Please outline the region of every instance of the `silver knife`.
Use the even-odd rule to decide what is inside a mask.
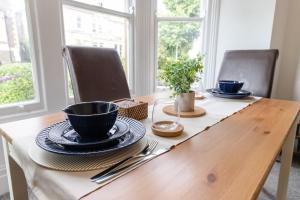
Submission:
[[[134,169],[140,165],[141,164],[151,159],[168,151],[169,151],[169,149],[163,148],[164,149],[160,149],[153,153],[143,158],[133,162],[127,165],[120,168],[116,168],[116,169],[109,172],[99,177],[95,180],[92,181],[95,182],[99,184],[103,183],[111,179],[117,178],[118,177]]]

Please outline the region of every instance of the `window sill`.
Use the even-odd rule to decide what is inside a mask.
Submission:
[[[25,111],[16,113],[3,116],[0,117],[0,123],[4,123],[14,121],[25,119],[29,118],[36,117],[47,114],[50,114],[50,112],[45,109],[39,109],[41,110]]]

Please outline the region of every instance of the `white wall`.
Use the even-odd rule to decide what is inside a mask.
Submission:
[[[270,47],[274,14],[276,2],[276,0],[221,0],[220,19],[219,23],[218,44],[217,49],[216,72],[216,77],[218,74],[220,65],[222,61],[225,50],[242,49],[266,49]]]
[[[272,97],[278,97],[277,92],[279,75],[280,67],[284,52],[285,36],[287,24],[289,8],[289,0],[277,0],[276,3],[275,13],[274,17],[273,26],[272,36],[270,48],[275,49],[279,49],[279,57],[278,57],[276,69],[274,78],[272,94]]]
[[[280,0],[288,4],[288,12],[285,11],[286,15],[286,24],[282,24],[279,28],[285,32],[282,35],[281,57],[279,61],[279,64],[277,80],[277,86],[275,90],[275,97],[279,98],[295,100],[300,100],[300,20],[300,0]],[[282,5],[281,10],[278,11],[278,15],[284,13],[282,10],[286,5]]]
[[[273,88],[273,97],[277,98],[295,100],[300,100],[300,14],[300,0],[242,0],[222,0],[221,4],[217,54],[216,69],[216,76],[217,76],[223,57],[225,50],[236,49],[262,49],[275,48],[279,49],[279,57],[277,63]]]

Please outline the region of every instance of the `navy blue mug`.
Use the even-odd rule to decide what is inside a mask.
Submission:
[[[233,80],[219,80],[218,82],[219,88],[222,92],[229,93],[237,93],[243,86],[244,82],[237,81]]]

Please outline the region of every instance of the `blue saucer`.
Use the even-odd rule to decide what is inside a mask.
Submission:
[[[120,119],[117,119],[115,124],[113,128],[109,131],[109,136],[107,139],[95,141],[81,141],[80,135],[75,131],[68,121],[63,121],[56,124],[50,129],[47,135],[47,138],[51,141],[58,144],[71,148],[86,148],[95,147],[103,145],[103,146],[111,144],[116,140],[128,133],[130,128],[127,122],[119,118]]]
[[[224,98],[235,99],[241,99],[247,97],[251,95],[251,92],[250,92],[246,90],[240,90],[236,93],[228,93],[224,92],[217,88],[213,88],[211,89],[207,89],[206,91],[216,97]]]
[[[88,148],[67,148],[64,146],[56,143],[52,141],[47,138],[48,132],[56,126],[56,123],[44,129],[37,135],[36,140],[36,144],[41,148],[49,152],[65,155],[79,156],[88,156],[99,155],[108,153],[120,150],[128,147],[136,143],[142,139],[145,135],[146,131],[145,126],[140,122],[136,120],[129,118],[124,117],[118,118],[126,122],[130,126],[130,131],[120,138],[115,140],[117,141],[114,145],[96,147]]]

